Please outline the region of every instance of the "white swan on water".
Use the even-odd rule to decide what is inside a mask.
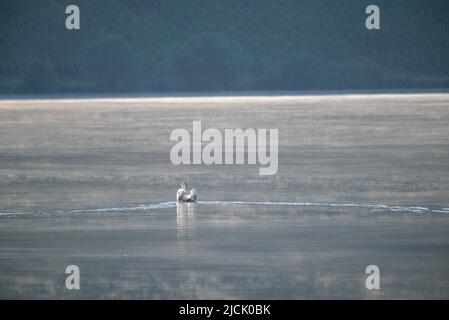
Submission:
[[[184,179],[181,183],[181,188],[177,190],[176,197],[177,202],[194,202],[197,200],[198,196],[196,189],[193,188],[189,190],[189,186],[185,180]]]

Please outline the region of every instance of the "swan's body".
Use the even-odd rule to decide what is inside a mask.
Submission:
[[[190,189],[190,191],[186,182],[184,182],[181,184],[181,188],[177,190],[176,197],[177,202],[194,202],[196,201],[198,196],[197,193],[196,189]]]

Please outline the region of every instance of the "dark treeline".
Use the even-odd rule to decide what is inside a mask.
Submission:
[[[79,0],[75,2],[58,0],[9,0],[0,2],[0,93],[69,93],[264,90],[426,88],[449,88],[449,1],[445,0],[307,0],[127,0]],[[365,7],[370,4],[379,5],[381,12],[381,30],[369,31],[365,28]],[[81,30],[74,31],[65,29],[65,7],[77,3],[81,12]]]

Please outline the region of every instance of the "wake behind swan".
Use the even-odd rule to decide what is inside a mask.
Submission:
[[[328,203],[306,202],[282,202],[260,201],[197,201],[196,203],[200,205],[220,206],[231,205],[263,206],[286,206],[309,207],[327,207],[346,208],[350,207],[355,208],[359,208],[374,209],[382,211],[421,213],[449,213],[449,208],[432,209],[427,207],[417,206],[392,206],[380,204],[367,204],[345,203]],[[102,212],[125,211],[141,211],[159,209],[175,208],[183,203],[172,201],[167,202],[163,202],[155,204],[145,204],[132,207],[106,208],[73,210],[71,213],[89,212]]]
[[[217,201],[196,201],[196,204],[203,206],[267,206],[304,207],[331,208],[360,208],[376,210],[378,212],[390,212],[423,214],[428,213],[449,214],[449,207],[441,208],[430,208],[422,206],[405,206],[395,205],[373,204],[341,203],[298,202],[283,202],[261,201],[242,201],[238,200],[232,201]],[[79,209],[62,212],[65,213],[105,213],[122,212],[147,211],[165,209],[171,209],[187,204],[177,201],[166,201],[166,202],[143,204],[134,206],[101,208]],[[7,216],[38,215],[42,213],[10,212],[0,213],[0,217]],[[61,210],[56,213],[61,213]]]

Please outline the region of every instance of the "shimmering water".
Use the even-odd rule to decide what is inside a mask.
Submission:
[[[305,206],[229,203],[222,205],[203,203],[173,205],[162,208],[144,208],[133,210],[92,210],[35,216],[31,215],[3,217],[1,221],[0,234],[2,269],[0,291],[2,298],[149,298],[192,299],[233,298],[289,298],[447,298],[449,281],[449,235],[447,231],[449,214],[394,212],[385,209],[349,206]],[[365,288],[365,267],[372,264],[378,265],[381,270],[381,291],[370,291]],[[65,289],[65,267],[70,264],[78,265],[81,272],[81,289],[75,292]]]
[[[449,298],[449,94],[362,95],[345,96],[197,97],[180,98],[36,100],[0,101],[0,298],[59,298],[218,299],[222,298],[265,299],[355,298],[361,299],[406,298]],[[175,166],[169,162],[170,132],[177,128],[191,128],[193,120],[200,120],[208,128],[277,128],[279,132],[279,170],[275,176],[258,176],[258,166]],[[172,201],[182,176],[201,193],[199,203],[178,205]],[[80,267],[81,290],[67,291],[65,267],[74,264]],[[366,290],[367,265],[378,265],[381,273],[380,290]]]

